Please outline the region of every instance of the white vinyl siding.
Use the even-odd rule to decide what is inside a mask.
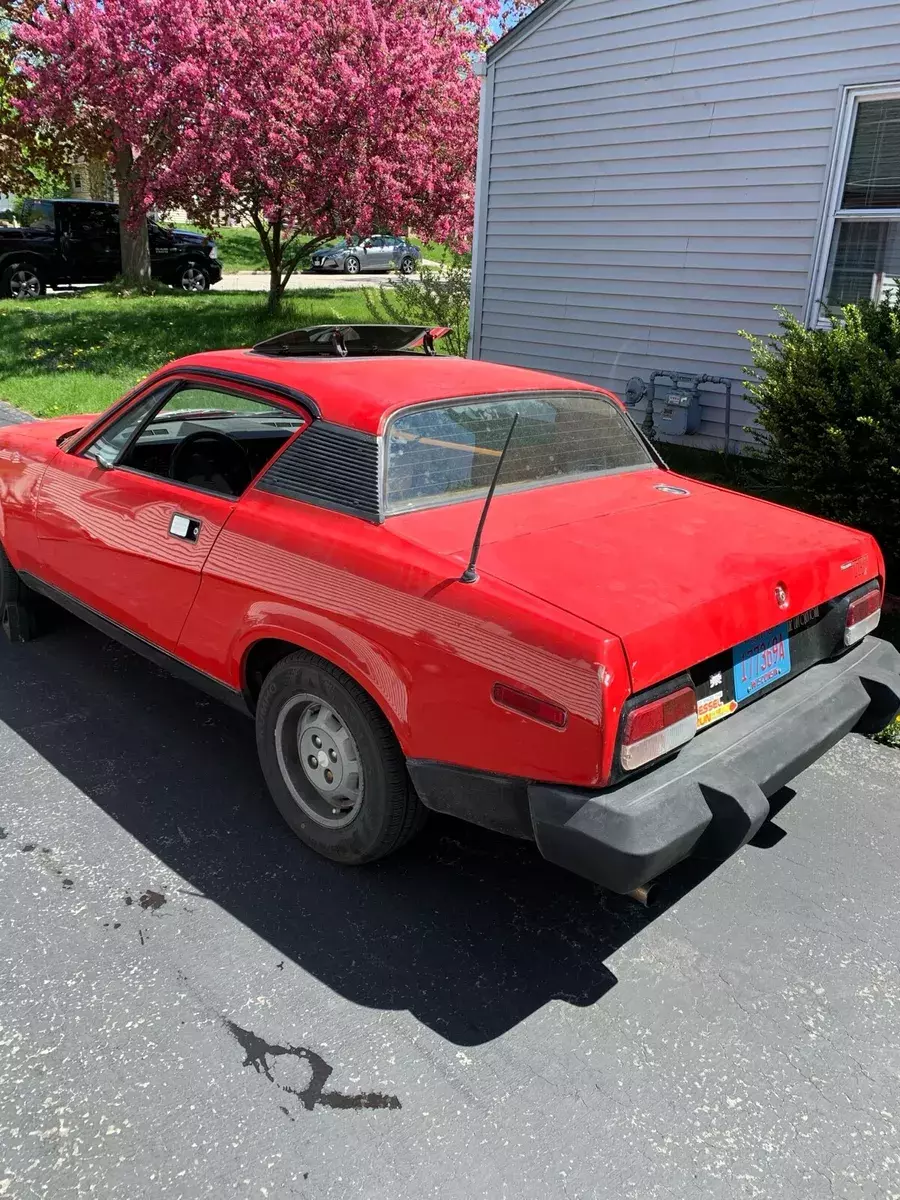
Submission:
[[[775,305],[806,315],[844,88],[894,81],[900,74],[900,7],[895,0],[867,0],[849,7],[844,0],[689,0],[547,0],[548,8],[490,55],[473,289],[473,353],[478,357],[542,368],[623,390],[628,378],[658,369],[726,375],[736,382],[733,438],[753,414],[739,387],[749,356],[738,329],[764,334],[776,327]],[[700,432],[719,439],[725,434],[718,399],[711,391]]]

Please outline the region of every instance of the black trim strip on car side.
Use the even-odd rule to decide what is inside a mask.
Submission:
[[[169,384],[177,384],[181,377],[209,377],[252,387],[269,392],[274,396],[288,400],[305,408],[313,420],[321,419],[321,412],[316,402],[309,396],[285,385],[270,382],[264,379],[218,368],[184,367],[172,365],[171,370],[167,370],[152,381],[148,378],[142,380],[133,388],[88,425],[72,432],[72,442],[65,452],[80,455],[83,448],[93,440],[99,430],[111,424],[133,403],[139,402],[152,391]]]
[[[291,387],[261,378],[219,368],[212,368],[196,366],[173,366],[172,375],[183,375],[206,376],[248,386],[251,386],[301,405],[306,409],[314,419],[321,419],[321,410],[312,397]],[[161,380],[165,380],[169,375],[164,375]]]
[[[212,697],[249,716],[251,711],[245,695],[202,671],[190,666],[173,655],[126,629],[65,592],[25,571],[19,573],[23,582],[34,591],[52,601],[104,634],[157,665],[162,667],[175,677],[194,686]]]

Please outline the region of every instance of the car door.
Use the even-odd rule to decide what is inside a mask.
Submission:
[[[176,259],[180,251],[172,231],[153,221],[148,221],[148,238],[150,251],[151,269],[154,276],[165,275],[166,271]]]
[[[60,226],[60,242],[66,277],[74,282],[100,282],[114,279],[121,271],[121,250],[116,206],[99,202],[80,202],[61,202],[57,204]]]
[[[390,259],[390,252],[385,246],[385,238],[380,236],[373,236],[364,243],[365,250],[364,265],[364,270],[374,271],[387,269]]]
[[[61,449],[47,467],[40,489],[37,510],[38,553],[44,583],[159,648],[172,652],[197,592],[204,562],[240,498],[209,485],[166,478],[166,469],[176,445],[211,428],[210,419],[198,425],[193,409],[177,405],[197,387],[195,381],[173,379],[141,396],[86,445],[71,452]],[[243,406],[257,403],[271,413],[271,403],[257,402],[238,388],[226,391],[204,385],[204,400],[209,412],[227,412],[238,395]],[[283,443],[304,420],[298,416],[273,423],[283,427],[273,431],[274,443]]]
[[[393,269],[399,269],[400,262],[404,256],[405,246],[405,242],[400,238],[385,238],[386,248],[387,266]]]

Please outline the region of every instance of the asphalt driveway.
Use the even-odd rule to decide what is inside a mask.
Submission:
[[[25,647],[0,646],[0,1198],[296,1197],[376,1200],[511,1199],[900,1198],[900,754],[851,737],[796,784],[796,794],[743,853],[708,875],[686,869],[664,883],[660,907],[646,912],[545,864],[529,846],[439,819],[399,857],[368,870],[343,870],[314,857],[287,834],[264,795],[249,723],[76,623],[64,619],[53,633]]]

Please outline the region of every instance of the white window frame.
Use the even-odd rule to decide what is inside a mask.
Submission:
[[[841,209],[840,204],[844,189],[852,139],[860,103],[873,100],[900,99],[900,82],[853,86],[844,89],[839,115],[835,144],[828,179],[825,205],[816,245],[813,274],[806,314],[807,327],[828,328],[828,321],[822,311],[821,302],[823,298],[830,253],[837,221],[855,221],[900,220],[900,208]]]

